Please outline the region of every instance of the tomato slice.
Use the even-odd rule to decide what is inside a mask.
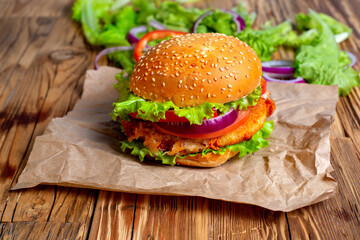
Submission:
[[[236,120],[230,125],[220,130],[213,132],[202,134],[184,134],[177,132],[173,132],[163,128],[154,122],[153,125],[155,129],[163,133],[175,136],[178,136],[186,138],[199,139],[206,139],[218,137],[226,134],[233,131],[243,124],[248,118],[249,116],[249,110],[245,111],[238,111],[238,115]]]
[[[175,110],[169,110],[165,112],[165,119],[161,119],[157,122],[189,122],[189,120],[184,117],[180,117],[175,114],[174,111]],[[138,112],[136,112],[128,114],[133,118],[138,119],[142,119],[138,117],[137,116]],[[214,109],[213,108],[214,113],[213,117],[217,117],[217,111]]]
[[[188,33],[184,32],[170,30],[155,30],[146,34],[140,39],[135,48],[134,53],[134,57],[136,61],[137,62],[140,58],[142,55],[143,50],[149,41],[153,41],[152,40],[165,38],[169,36],[173,37],[179,35],[184,35]]]
[[[267,83],[264,78],[261,78],[261,83],[260,84],[262,91],[261,95],[262,95],[266,92],[267,84]]]

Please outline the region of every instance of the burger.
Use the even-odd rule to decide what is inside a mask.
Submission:
[[[263,80],[261,63],[254,50],[245,43],[234,37],[216,33],[205,33],[203,34],[189,34],[178,36],[165,40],[148,50],[139,60],[131,73],[121,73],[116,76],[118,83],[114,86],[120,93],[120,98],[115,102],[112,116],[114,120],[120,121],[127,140],[121,142],[121,149],[139,157],[141,161],[147,158],[158,160],[164,164],[203,167],[213,167],[221,165],[237,154],[241,157],[254,152],[268,145],[267,139],[273,128],[272,121],[266,121],[266,117],[271,115],[275,108],[274,101],[270,99]]]

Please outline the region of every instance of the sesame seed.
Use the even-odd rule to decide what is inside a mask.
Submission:
[[[228,84],[228,88],[232,88],[232,85]]]
[[[220,71],[224,71],[224,69],[222,68],[220,68]]]
[[[155,82],[155,78],[152,78],[152,81]]]
[[[227,90],[225,88],[221,88],[222,92],[223,91]]]
[[[211,72],[207,72],[207,75],[211,75]]]
[[[194,83],[193,86],[196,87],[196,83]]]
[[[227,57],[223,57],[224,60],[227,60]]]
[[[162,86],[165,87],[165,82],[164,83],[163,81]]]
[[[196,97],[198,100],[200,98],[198,94]]]
[[[246,75],[245,74],[245,78],[248,78],[250,76]]]
[[[178,77],[179,77],[179,73],[177,72],[174,74]]]
[[[190,99],[193,99],[193,96],[190,96]]]
[[[213,98],[216,97],[216,94],[213,94],[212,96]]]
[[[229,98],[232,96],[230,94],[226,96]]]
[[[181,84],[178,84],[178,88],[181,88]]]
[[[209,93],[208,92],[207,97],[210,98],[211,94]]]
[[[184,98],[181,98],[181,101],[184,102]]]
[[[205,82],[207,80],[203,79],[202,78],[202,82]]]
[[[229,67],[226,66],[225,69],[228,70],[229,70]]]
[[[202,91],[205,89],[201,88],[200,92],[204,92]]]

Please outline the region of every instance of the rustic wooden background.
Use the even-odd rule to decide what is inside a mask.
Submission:
[[[355,88],[348,97],[341,97],[337,106],[331,141],[332,152],[331,160],[335,170],[333,174],[339,184],[338,194],[332,199],[288,213],[270,211],[259,207],[194,197],[177,197],[155,196],[111,192],[53,186],[43,186],[21,191],[8,191],[25,165],[36,136],[40,135],[51,119],[65,115],[81,96],[85,70],[92,68],[93,58],[99,50],[92,47],[85,43],[80,26],[71,20],[72,0],[0,0],[0,222],[0,239],[7,239],[270,239],[360,239],[360,163],[359,159],[360,141],[360,88]],[[309,8],[329,14],[353,28],[354,34],[341,47],[359,55],[360,37],[360,4],[358,0],[329,1],[309,0],[294,1],[280,0],[248,0],[248,8],[258,13],[255,25],[259,26],[269,19],[279,23],[286,19],[293,19],[295,14]],[[201,7],[232,8],[236,0],[202,0],[194,5]],[[288,58],[292,55],[280,50],[280,57]],[[359,62],[354,68],[360,69]]]

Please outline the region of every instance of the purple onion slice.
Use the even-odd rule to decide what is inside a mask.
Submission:
[[[264,72],[271,73],[288,74],[292,74],[295,72],[295,68],[293,66],[293,61],[279,60],[274,60],[272,61],[262,62],[262,71]]]
[[[267,81],[272,82],[291,83],[306,83],[306,81],[301,77],[294,78],[293,74],[284,74],[268,73],[264,72],[263,74],[263,78]]]
[[[113,47],[102,50],[96,57],[94,63],[94,69],[98,70],[98,65],[97,63],[101,56],[107,55],[113,52],[120,51],[127,51],[134,50],[134,46],[121,46],[119,47]]]

